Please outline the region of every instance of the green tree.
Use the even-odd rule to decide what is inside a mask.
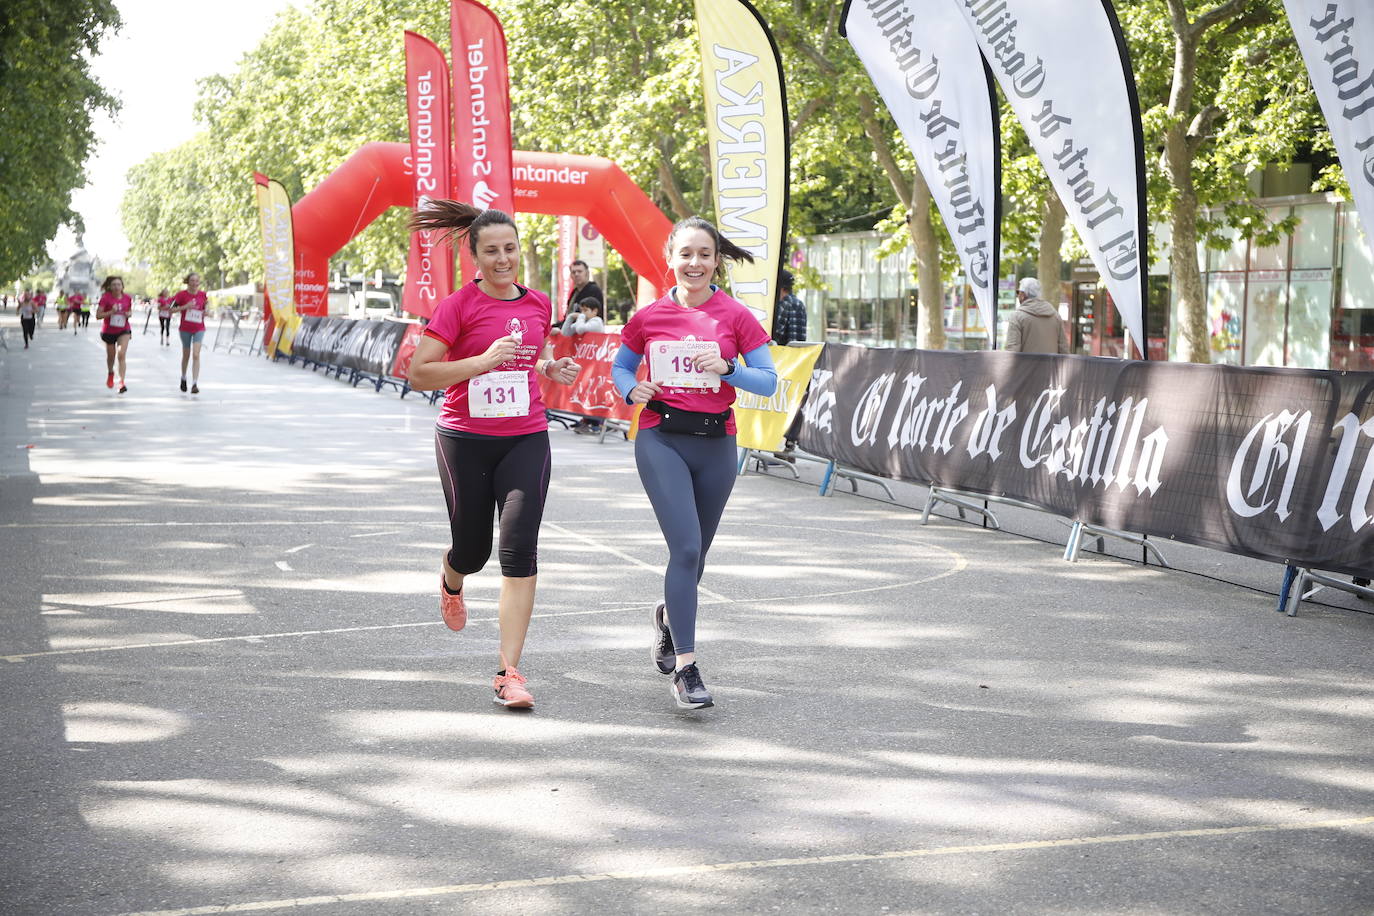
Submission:
[[[70,206],[72,192],[85,183],[85,164],[95,140],[92,124],[96,112],[115,112],[117,103],[91,75],[89,63],[106,35],[120,26],[119,14],[110,0],[8,0],[0,6],[0,106],[6,129],[0,132],[0,226],[0,278],[7,282],[26,273],[44,254],[45,245],[63,223],[81,227]]]
[[[1230,244],[1229,231],[1268,242],[1288,225],[1273,225],[1251,200],[1250,178],[1268,166],[1286,167],[1309,146],[1307,140],[1323,123],[1281,0],[1140,0],[1122,5],[1122,21],[1133,55],[1140,88],[1147,150],[1159,152],[1151,164],[1149,185],[1151,218],[1171,226],[1170,270],[1185,359],[1194,362],[1211,361],[1206,302],[1198,253],[1199,243],[1216,247]]]

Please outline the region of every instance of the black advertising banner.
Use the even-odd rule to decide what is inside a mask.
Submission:
[[[297,358],[327,365],[340,366],[378,377],[390,375],[402,339],[410,322],[359,320],[314,316],[304,316],[293,343],[293,355]]]
[[[1192,365],[1029,354],[878,349],[827,344],[814,370],[800,440],[802,448],[846,466],[882,476],[1022,500],[1074,520],[1163,537],[1259,558],[1366,576],[1374,573],[1374,373]]]

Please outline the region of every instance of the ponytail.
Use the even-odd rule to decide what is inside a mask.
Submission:
[[[718,272],[723,268],[725,260],[753,263],[755,259],[753,253],[729,240],[710,222],[698,216],[692,216],[681,220],[675,224],[670,232],[664,256],[670,255],[674,238],[679,232],[700,229],[712,237],[720,262]]]
[[[466,239],[469,250],[475,256],[477,252],[477,239],[482,229],[492,225],[509,225],[518,232],[515,222],[511,216],[500,210],[492,209],[481,210],[470,204],[448,199],[429,199],[422,208],[416,209],[410,218],[408,226],[411,231],[439,231],[442,239],[453,244]]]

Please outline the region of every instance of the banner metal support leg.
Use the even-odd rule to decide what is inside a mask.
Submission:
[[[1000,530],[1000,523],[994,512],[988,507],[986,501],[981,505],[973,501],[964,494],[954,495],[957,491],[933,485],[929,487],[927,500],[924,508],[921,525],[927,524],[932,510],[937,503],[947,503],[957,507],[960,519],[965,519],[964,509],[977,513],[994,529]]]
[[[1095,537],[1101,542],[1103,538],[1109,537],[1141,546],[1143,551],[1154,556],[1161,567],[1171,568],[1157,547],[1148,541],[1147,537],[1078,521],[1073,521],[1064,555],[1064,560],[1075,563],[1084,537]]]
[[[1374,589],[1366,585],[1360,585],[1348,579],[1336,577],[1304,567],[1290,567],[1294,571],[1291,586],[1286,596],[1286,612],[1289,617],[1295,617],[1300,603],[1325,587],[1348,592],[1364,600],[1374,601]],[[1287,581],[1288,575],[1287,571],[1284,577]]]

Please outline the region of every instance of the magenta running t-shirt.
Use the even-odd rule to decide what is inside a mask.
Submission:
[[[519,342],[515,357],[486,373],[449,387],[436,425],[449,430],[495,436],[512,436],[547,431],[548,423],[534,367],[550,330],[551,302],[543,293],[516,285],[522,294],[514,300],[500,300],[487,296],[473,280],[441,301],[423,333],[447,345],[447,362],[482,355],[496,339],[512,334]]]
[[[769,342],[770,336],[744,305],[721,290],[717,290],[709,300],[695,308],[679,305],[670,294],[636,311],[622,331],[622,342],[647,360],[652,343],[666,341],[716,341],[723,359],[734,359]],[[723,380],[718,389],[665,387],[658,400],[684,410],[707,413],[719,413],[731,407],[736,398],[736,389]],[[659,425],[660,417],[650,409],[640,414],[639,427],[647,429]],[[726,434],[734,434],[736,429],[732,410],[726,425]],[[650,380],[654,381],[652,363],[650,359]]]
[[[186,310],[180,312],[180,318],[179,331],[196,332],[205,330],[205,317],[207,298],[205,290],[198,290],[193,296],[188,290],[182,289],[172,299],[172,306],[180,306],[184,304],[191,303]]]
[[[109,334],[121,334],[131,331],[130,325],[132,308],[132,299],[127,293],[117,298],[109,293],[103,293],[98,302],[98,310],[113,309],[111,313],[104,318],[102,329],[102,333]]]

